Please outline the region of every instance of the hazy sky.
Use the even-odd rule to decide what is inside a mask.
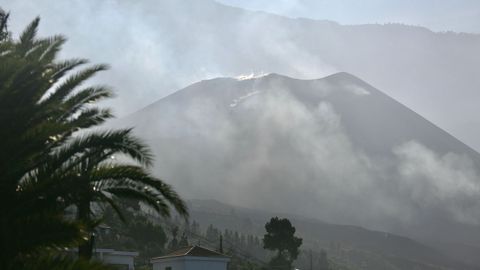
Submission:
[[[480,33],[480,1],[476,0],[359,0],[278,0],[274,1],[268,0],[218,0],[219,2],[253,10],[260,10],[293,17],[301,17],[332,20],[344,24],[386,23],[393,22],[424,26],[435,31],[451,31]]]

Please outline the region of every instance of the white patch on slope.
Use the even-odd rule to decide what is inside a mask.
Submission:
[[[257,74],[253,73],[247,74],[242,74],[236,77],[235,78],[240,81],[245,80],[260,78],[266,76],[270,74],[270,73],[261,72]]]
[[[236,107],[239,103],[248,98],[255,95],[260,93],[260,91],[256,90],[258,91],[255,91],[248,93],[245,95],[237,98],[233,100],[231,104],[229,106],[233,108],[234,107]]]
[[[353,94],[361,96],[368,95],[372,94],[367,90],[364,88],[357,85],[349,85],[344,88],[352,92]]]

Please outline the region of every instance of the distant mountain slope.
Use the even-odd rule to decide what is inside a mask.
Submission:
[[[346,263],[354,269],[440,269],[476,269],[476,268],[457,262],[445,254],[434,249],[407,238],[379,231],[370,231],[360,227],[330,224],[315,220],[288,214],[274,213],[245,208],[236,207],[211,200],[191,200],[189,204],[192,219],[198,222],[205,228],[211,224],[222,230],[226,229],[261,236],[265,233],[264,224],[273,216],[288,217],[296,228],[299,235],[304,239],[302,248],[317,250],[323,248],[327,250],[328,254],[337,260]]]
[[[158,110],[181,110],[172,108],[176,106],[192,107],[200,99],[214,99],[218,109],[231,114],[235,107],[245,100],[258,94],[263,90],[287,90],[297,99],[309,107],[314,109],[321,100],[334,104],[334,109],[342,117],[342,123],[347,130],[351,139],[365,150],[374,154],[391,154],[392,146],[406,142],[413,139],[441,153],[455,152],[468,154],[472,158],[480,160],[477,152],[411,110],[351,74],[343,72],[328,76],[320,80],[300,80],[276,74],[270,74],[256,78],[241,80],[230,78],[222,78],[204,81],[192,85],[168,97],[150,105],[129,117],[135,119],[132,123],[139,127],[146,126],[158,117]]]
[[[212,198],[242,206],[296,214],[318,218],[332,223],[358,225],[363,227],[406,235],[427,242],[441,242],[443,246],[460,244],[475,247],[480,245],[480,234],[478,217],[480,186],[478,180],[479,154],[411,110],[359,79],[347,73],[338,73],[318,80],[299,80],[275,74],[245,79],[221,78],[198,82],[154,103],[127,118],[119,120],[115,125],[136,127],[135,131],[153,146],[156,156],[155,170],[159,176],[171,181],[183,195],[189,198]]]

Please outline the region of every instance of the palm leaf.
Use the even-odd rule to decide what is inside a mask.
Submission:
[[[30,23],[20,36],[19,45],[17,48],[17,52],[24,56],[31,48],[34,42],[37,31],[40,19],[41,18],[37,17]]]
[[[44,102],[48,104],[54,103],[62,101],[69,95],[73,92],[76,87],[77,87],[100,71],[106,70],[108,67],[105,65],[95,65],[95,66],[87,68],[68,78],[56,88],[50,96],[48,96]]]

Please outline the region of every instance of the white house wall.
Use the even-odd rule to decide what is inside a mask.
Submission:
[[[153,266],[153,270],[166,270],[167,267],[171,267],[171,270],[227,270],[227,264],[229,260],[228,258],[218,258],[196,257],[178,257],[176,258],[171,258],[163,260],[159,260],[154,262],[152,262]]]
[[[173,261],[165,262],[153,263],[153,270],[165,270],[167,266],[172,268],[172,270],[185,270],[185,262],[182,260],[175,260]]]
[[[226,270],[226,262],[220,261],[215,261],[195,260],[187,260],[185,263],[186,269],[184,270]],[[176,270],[174,269],[172,268],[172,270]]]

